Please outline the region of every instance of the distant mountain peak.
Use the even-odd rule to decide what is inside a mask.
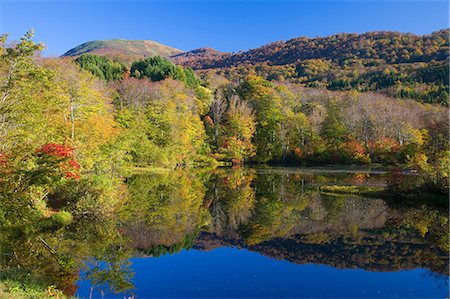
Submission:
[[[198,68],[197,63],[201,65],[206,64],[210,61],[214,61],[229,57],[232,53],[221,52],[212,48],[203,47],[197,49],[177,54],[170,57],[173,62],[177,64],[180,64],[194,68]],[[191,62],[195,62],[195,64],[191,64]]]
[[[150,40],[138,40],[116,39],[111,39],[109,40],[96,40],[83,43],[68,51],[62,55],[63,57],[72,56],[77,56],[88,53],[118,58],[126,61],[130,61],[141,58],[158,55],[160,56],[167,57],[184,52],[182,50],[162,44],[158,42]]]

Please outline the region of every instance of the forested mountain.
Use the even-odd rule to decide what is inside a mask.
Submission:
[[[195,69],[200,69],[237,66],[247,64],[266,63],[270,65],[282,65],[293,64],[303,60],[318,59],[330,60],[342,67],[349,66],[355,63],[366,66],[374,66],[382,64],[391,64],[438,61],[442,61],[448,58],[448,51],[449,33],[448,28],[428,35],[419,36],[407,33],[391,32],[370,32],[362,34],[343,33],[327,37],[310,38],[306,37],[300,37],[285,41],[276,42],[251,50],[230,55],[226,57],[219,56],[217,60],[200,64],[196,63],[196,58],[204,56],[202,51],[196,52],[202,55],[189,55],[193,59],[184,63]]]
[[[210,65],[213,65],[219,61],[225,58],[231,57],[232,55],[231,53],[221,52],[211,48],[200,48],[196,49],[171,56],[170,58],[174,63],[183,65],[191,67],[195,69],[200,69],[205,68]]]
[[[86,42],[68,51],[62,55],[63,57],[68,56],[77,56],[88,53],[100,55],[118,59],[124,62],[127,62],[141,58],[158,55],[165,57],[181,53],[181,50],[150,40],[135,40],[114,39],[110,40],[99,40]]]
[[[244,52],[234,54],[197,50],[170,57],[173,61],[197,70],[212,69],[221,74],[233,77],[255,73],[269,80],[288,80],[300,83],[308,87],[319,87],[336,90],[380,91],[394,97],[411,98],[424,102],[448,104],[448,84],[449,30],[445,29],[428,35],[420,36],[395,32],[370,32],[362,34],[339,34],[327,37],[308,38],[304,37],[295,38],[284,42],[277,42]]]
[[[233,80],[252,74],[256,74],[270,81],[288,81],[302,84],[306,87],[315,87],[338,90],[377,91],[396,98],[411,98],[422,102],[448,104],[449,88],[448,60],[449,56],[449,29],[444,29],[427,35],[419,36],[415,34],[384,31],[380,32],[370,32],[362,34],[344,33],[331,36],[314,38],[300,37],[285,41],[276,42],[244,52],[234,53],[225,53],[209,48],[201,48],[186,52],[151,41],[110,40],[88,42],[66,52],[63,56],[77,56],[88,53],[105,56],[129,66],[133,61],[147,57],[156,56],[168,57],[176,64],[203,72],[214,72]],[[94,73],[99,71],[90,69]]]

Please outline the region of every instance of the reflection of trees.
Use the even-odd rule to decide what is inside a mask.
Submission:
[[[321,237],[314,242],[298,235],[287,238],[277,238],[254,245],[249,244],[239,239],[230,239],[209,233],[202,233],[194,244],[194,248],[205,250],[222,246],[236,246],[254,251],[266,256],[277,259],[282,259],[299,264],[322,264],[340,268],[359,268],[376,271],[393,271],[420,268],[426,268],[436,273],[448,275],[448,257],[446,252],[428,244],[411,244],[406,240],[402,242],[387,240],[380,235],[370,234],[357,238],[343,237],[330,234],[325,236],[329,238],[326,242],[322,242],[323,235],[319,234],[314,236]]]
[[[198,176],[182,172],[171,172],[171,173],[152,175],[138,175],[128,180],[130,199],[124,208],[123,213],[126,223],[125,228],[127,233],[132,239],[133,247],[148,248],[157,245],[162,245],[169,246],[183,242],[187,235],[191,235],[207,223],[208,219],[206,210],[203,205],[203,201],[205,193],[205,187],[202,179]]]
[[[89,278],[103,273],[104,278],[102,283],[108,284],[112,291],[124,291],[132,287],[126,261],[129,257],[129,252],[124,249],[119,256],[117,249],[124,246],[124,241],[118,230],[116,218],[109,219],[95,220],[80,219],[67,227],[56,227],[54,223],[44,220],[20,227],[11,228],[3,227],[0,242],[0,278],[10,278],[23,282],[27,281],[33,285],[49,286],[53,285],[68,295],[74,295],[77,289],[76,283],[79,278],[80,268],[86,268],[84,261],[87,257],[91,257],[92,261],[104,260],[111,266],[104,269],[97,268],[91,269]]]
[[[325,232],[329,231],[342,232],[354,231],[359,229],[376,228],[383,226],[386,219],[386,204],[381,200],[369,199],[353,196],[325,196],[310,188],[305,189],[304,180],[301,176],[294,176],[281,173],[272,173],[258,176],[255,182],[258,197],[255,212],[250,223],[243,229],[242,235],[248,243],[254,244],[277,237],[287,237],[294,234],[302,234],[314,232]],[[320,180],[324,183],[325,179],[321,176]]]
[[[297,263],[321,263],[337,267],[350,268],[358,267],[380,271],[386,271],[424,267],[438,273],[447,273],[448,260],[446,256],[444,243],[448,238],[445,228],[449,221],[444,212],[430,208],[388,206],[384,200],[352,195],[320,193],[320,185],[351,181],[355,178],[362,184],[361,177],[370,178],[366,175],[321,175],[278,172],[256,172],[245,169],[219,169],[205,176],[178,172],[154,176],[137,176],[129,180],[130,202],[125,206],[126,232],[131,238],[133,247],[148,255],[157,256],[195,247],[204,249],[233,245],[247,248],[275,258],[285,259]],[[378,185],[377,181],[372,176],[370,184]]]
[[[225,235],[235,235],[236,231],[243,225],[247,223],[253,213],[255,202],[255,193],[251,185],[255,172],[239,169],[234,171],[218,170],[209,182],[210,189],[207,195],[211,202],[209,209],[212,217],[212,222],[209,229]]]
[[[328,196],[322,195],[317,192],[313,192],[310,197],[310,201],[304,217],[297,227],[295,232],[301,234],[305,234],[321,232],[347,232],[354,229],[370,229],[383,227],[385,223],[387,214],[387,207],[383,200],[375,199],[369,199],[356,196]]]
[[[108,286],[115,291],[124,291],[132,287],[130,283],[131,275],[128,259],[132,250],[155,257],[193,247],[204,249],[233,245],[247,248],[268,256],[297,263],[319,263],[345,268],[358,267],[371,270],[386,271],[423,267],[440,274],[448,274],[448,217],[445,211],[426,206],[388,206],[383,200],[353,195],[322,193],[320,186],[352,181],[355,176],[293,173],[278,171],[259,172],[243,169],[219,169],[209,173],[178,171],[149,175],[137,175],[128,179],[128,200],[117,215],[111,212],[107,218],[98,213],[86,215],[74,213],[74,222],[63,225],[28,211],[26,202],[7,201],[0,208],[0,215],[18,215],[7,219],[26,219],[3,225],[0,237],[0,277],[26,276],[32,273],[32,281],[46,286],[54,285],[68,294],[74,294],[81,270],[95,285]],[[378,184],[374,177],[364,176],[367,182],[357,176],[358,184]]]
[[[249,224],[242,228],[242,235],[246,241],[253,244],[279,236],[285,236],[291,234],[293,228],[300,220],[302,211],[307,207],[308,199],[303,190],[303,182],[295,179],[291,176],[285,174],[273,173],[262,176],[258,176],[254,183],[257,197],[255,212]]]
[[[237,245],[256,250],[268,255],[298,262],[305,261],[323,263],[343,267],[359,267],[382,270],[421,267],[429,268],[440,273],[446,273],[445,268],[448,263],[444,249],[448,236],[446,229],[448,222],[445,212],[430,208],[404,207],[390,207],[382,200],[353,195],[340,195],[320,194],[317,185],[329,184],[326,174],[318,177],[269,172],[256,175],[251,185],[255,193],[254,207],[250,213],[244,214],[251,217],[236,226],[230,225],[222,202],[232,202],[231,196],[236,196],[229,190],[220,198],[221,192],[215,200],[220,209],[211,204],[210,210],[214,218],[213,223],[223,224],[211,226],[208,234],[203,234],[195,243],[195,247],[222,246],[219,244]],[[341,182],[356,176],[352,174],[347,177],[339,175]],[[206,245],[203,240],[204,236],[216,236],[209,239]],[[332,183],[336,183],[336,176],[331,176]],[[371,184],[378,184],[374,179]],[[227,177],[225,181],[234,179]]]

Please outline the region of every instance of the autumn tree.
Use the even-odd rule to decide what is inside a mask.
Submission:
[[[257,76],[248,76],[238,88],[239,94],[243,101],[248,101],[254,108],[257,122],[255,135],[253,141],[256,147],[257,154],[256,152],[255,160],[259,162],[267,162],[273,159],[279,159],[282,154],[282,147],[280,141],[279,128],[280,130],[279,124],[283,117],[281,109],[281,101],[280,97],[274,89],[271,83]]]
[[[255,133],[255,119],[252,108],[250,107],[248,102],[241,101],[237,96],[233,96],[230,101],[226,116],[226,120],[221,141],[221,151],[226,155],[224,156],[236,163],[239,163],[255,155],[255,151],[252,142],[252,138]]]

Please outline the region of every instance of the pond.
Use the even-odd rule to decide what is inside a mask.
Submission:
[[[113,253],[104,251],[94,258],[84,258],[85,265],[77,275],[76,295],[82,298],[123,298],[127,296],[138,298],[166,297],[203,298],[219,297],[252,298],[294,297],[389,298],[444,298],[448,296],[448,218],[446,209],[424,204],[411,205],[398,203],[390,198],[382,191],[386,181],[385,172],[358,169],[300,168],[265,168],[218,169],[213,171],[170,172],[161,174],[131,176],[127,181],[130,198],[121,209],[119,230],[122,240]]]
[[[96,189],[87,182],[74,184],[63,196],[73,214],[61,212],[45,217],[31,209],[19,223],[0,234],[0,262],[4,266],[0,274],[0,280],[11,288],[23,286],[35,289],[46,289],[46,294],[52,294],[52,287],[79,298],[212,298],[334,297],[345,298],[448,298],[449,259],[448,206],[442,198],[429,195],[401,200],[386,191],[387,174],[381,170],[352,168],[241,167],[228,168],[167,171],[156,174],[137,174],[130,176],[111,197],[95,197],[109,185]],[[60,200],[56,191],[50,204],[57,209]],[[22,215],[21,210],[8,210],[11,214]]]

